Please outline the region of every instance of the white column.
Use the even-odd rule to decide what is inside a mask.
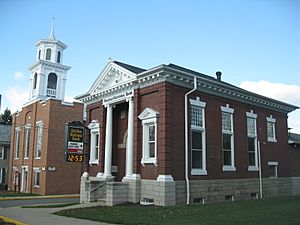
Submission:
[[[134,125],[134,105],[133,98],[129,98],[128,101],[129,105],[128,116],[128,133],[127,140],[126,159],[126,178],[128,178],[132,176],[133,172],[133,141],[134,135],[133,137]]]
[[[105,142],[105,153],[104,172],[104,176],[106,177],[110,177],[112,176],[111,172],[112,154],[112,127],[113,113],[113,109],[112,105],[107,105],[106,127]]]

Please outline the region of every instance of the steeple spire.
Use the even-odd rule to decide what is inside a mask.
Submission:
[[[55,17],[53,17],[52,24],[52,26],[50,34],[48,38],[52,40],[56,40],[54,33],[55,23]]]

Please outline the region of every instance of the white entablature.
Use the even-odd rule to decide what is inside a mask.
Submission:
[[[114,61],[110,60],[108,64],[106,66],[102,71],[88,92],[90,95],[94,95],[94,94],[103,92],[103,91],[111,89],[117,87],[123,86],[132,82],[136,81],[138,75],[120,66],[116,63]]]

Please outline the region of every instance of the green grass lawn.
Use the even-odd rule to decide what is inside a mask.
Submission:
[[[132,205],[124,205],[112,207],[96,207],[79,209],[65,210],[56,213],[54,214],[60,215],[93,220],[111,223],[138,225],[193,225],[280,225],[300,225],[300,196],[294,196],[292,197],[284,197],[259,200],[240,201],[202,205],[198,205],[163,207],[150,206]]]

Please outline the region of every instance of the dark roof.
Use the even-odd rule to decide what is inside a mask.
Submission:
[[[168,67],[178,70],[188,73],[201,77],[212,80],[217,80],[214,77],[200,73],[193,70],[188,69],[171,63],[167,65]]]
[[[115,61],[113,62],[120,66],[136,74],[138,74],[145,71],[147,70],[137,67],[127,64],[117,61]]]
[[[300,134],[293,133],[289,133],[289,143],[294,144],[300,144]]]

